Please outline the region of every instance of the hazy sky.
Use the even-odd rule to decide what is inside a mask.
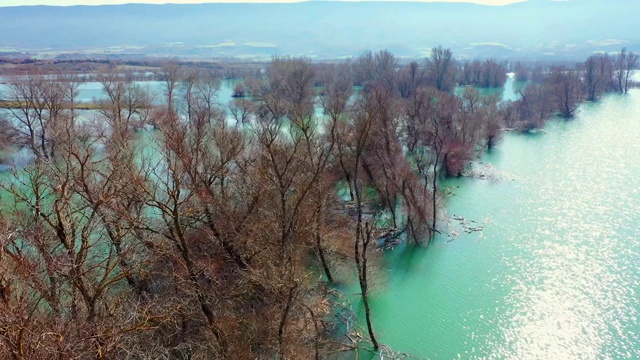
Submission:
[[[135,3],[153,3],[157,4],[168,3],[188,3],[219,2],[298,2],[301,0],[270,0],[266,1],[262,0],[180,0],[0,0],[0,6],[37,5],[58,5],[62,6],[73,5],[95,5],[112,4]],[[524,0],[412,0],[415,1],[432,1],[455,2],[470,2],[489,5],[503,5],[521,1]]]

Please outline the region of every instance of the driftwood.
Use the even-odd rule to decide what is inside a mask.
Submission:
[[[448,220],[449,226],[454,227],[449,233],[449,240],[446,242],[450,242],[454,240],[463,233],[466,234],[471,234],[477,232],[482,232],[486,226],[484,224],[491,222],[491,218],[487,218],[482,222],[470,219],[466,219],[463,217],[455,214]]]
[[[499,182],[507,180],[513,181],[517,179],[506,172],[503,172],[497,169],[490,163],[478,162],[474,162],[463,171],[462,176],[467,177],[483,180],[489,180]]]
[[[382,236],[378,237],[376,242],[378,251],[382,251],[387,250],[392,250],[394,246],[400,243],[401,241],[400,237],[407,231],[407,225],[401,229],[391,228],[386,231]]]

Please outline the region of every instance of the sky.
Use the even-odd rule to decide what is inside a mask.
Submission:
[[[60,6],[81,5],[98,5],[113,4],[136,3],[150,3],[154,4],[171,3],[204,3],[227,2],[254,2],[258,3],[263,2],[298,2],[302,0],[270,0],[266,1],[262,0],[0,0],[0,7],[5,6],[36,5],[56,5]],[[407,0],[410,1],[419,1],[464,2],[470,2],[488,5],[503,5],[518,2],[524,0]],[[398,0],[389,0],[393,2]]]

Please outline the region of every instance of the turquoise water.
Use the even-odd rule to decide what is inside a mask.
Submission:
[[[107,100],[107,95],[104,93],[102,84],[98,82],[84,82],[79,85],[78,90],[78,95],[75,101],[85,103],[103,100]],[[165,84],[161,81],[135,81],[131,83],[146,91],[155,104],[162,104],[164,101]],[[233,89],[238,81],[235,80],[223,80],[217,94],[219,102],[224,105],[228,103],[232,98]],[[8,79],[0,77],[0,98],[7,98],[10,90],[8,85],[2,82]]]
[[[640,327],[638,320],[640,308],[640,155],[640,90],[634,90],[627,97],[612,95],[597,104],[585,104],[573,121],[553,120],[542,133],[533,135],[507,134],[496,149],[482,158],[477,166],[487,177],[455,179],[449,182],[453,195],[448,198],[446,234],[437,238],[428,248],[399,248],[385,256],[374,276],[375,285],[372,292],[373,322],[379,341],[395,350],[430,359],[605,359],[640,358]],[[470,228],[483,231],[464,232]]]
[[[503,87],[493,88],[478,88],[481,94],[485,96],[496,96],[500,99],[504,101],[508,100],[513,101],[517,100],[519,97],[518,91],[522,89],[526,86],[526,82],[520,81],[515,81],[513,73],[507,73],[507,79]],[[466,86],[457,86],[454,92],[456,95],[461,96],[464,92]]]

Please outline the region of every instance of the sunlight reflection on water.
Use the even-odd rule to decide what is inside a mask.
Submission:
[[[491,219],[481,237],[477,234],[464,235],[451,242],[441,239],[434,242],[410,271],[403,271],[407,256],[394,254],[389,255],[391,266],[388,282],[381,286],[375,300],[374,319],[383,343],[422,358],[569,359],[640,358],[640,343],[638,322],[640,277],[640,198],[638,180],[640,173],[640,91],[635,90],[628,97],[610,96],[600,103],[585,105],[575,120],[551,122],[543,136],[508,135],[495,153],[485,157],[497,171],[512,174],[515,181],[505,181],[461,179],[453,181],[455,196],[449,198],[448,212],[472,219]]]

